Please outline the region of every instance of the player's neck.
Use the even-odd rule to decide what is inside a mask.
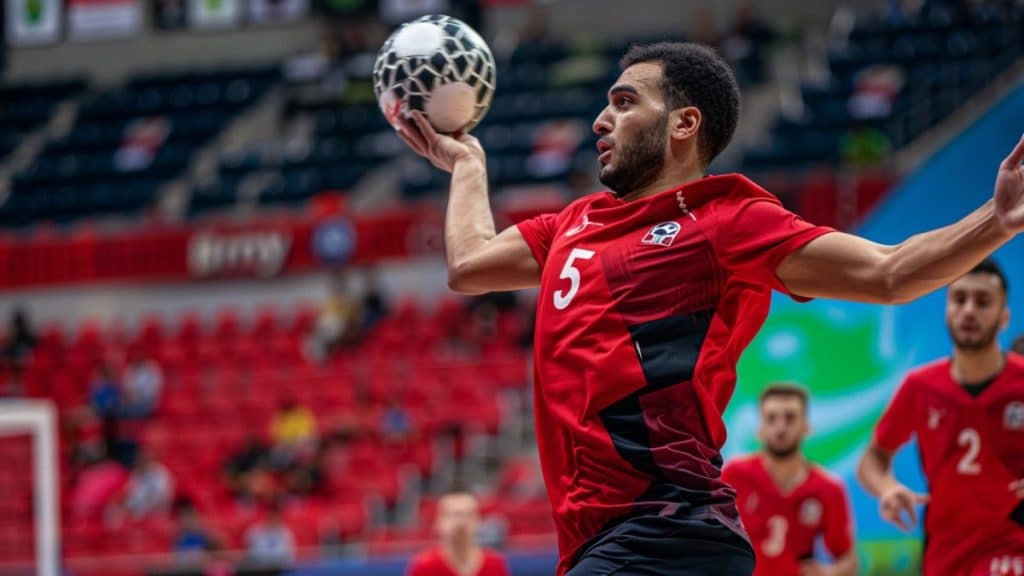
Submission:
[[[777,457],[765,452],[763,456],[763,461],[768,472],[779,490],[784,493],[792,491],[806,479],[809,467],[806,460],[801,452],[797,451],[786,457]]]
[[[452,564],[458,567],[464,567],[468,564],[471,564],[476,562],[480,553],[480,547],[475,543],[465,543],[467,544],[442,543],[441,547],[444,557]]]
[[[951,374],[955,381],[961,385],[975,385],[991,379],[998,375],[1005,365],[1005,355],[996,342],[992,345],[981,350],[963,350],[955,347],[951,364]]]
[[[677,188],[695,181],[702,179],[704,176],[703,170],[698,168],[667,171],[654,181],[646,186],[633,191],[621,197],[624,202],[630,202],[654,195],[672,189]]]

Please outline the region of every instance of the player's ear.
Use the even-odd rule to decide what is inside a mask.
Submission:
[[[1004,306],[1000,316],[999,330],[1005,330],[1009,324],[1010,318],[1010,309],[1008,305]]]
[[[702,122],[702,116],[700,110],[693,106],[687,106],[673,110],[669,116],[669,134],[672,139],[680,141],[692,138],[696,139]]]

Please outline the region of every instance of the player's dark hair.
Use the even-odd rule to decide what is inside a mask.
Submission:
[[[784,383],[776,383],[768,386],[762,390],[759,400],[759,405],[763,405],[768,399],[780,397],[785,398],[798,398],[806,412],[809,402],[809,395],[806,389],[796,384]]]
[[[990,258],[986,258],[969,271],[968,274],[990,274],[996,276],[999,280],[1005,296],[1008,295],[1008,281],[1004,272],[995,260]]]
[[[663,69],[661,87],[669,110],[693,105],[701,111],[702,123],[698,137],[698,152],[706,167],[729,144],[737,126],[740,106],[740,92],[731,67],[712,49],[699,44],[684,42],[659,42],[647,44],[633,44],[620,61],[620,66],[623,70],[635,64],[649,62],[661,63]]]

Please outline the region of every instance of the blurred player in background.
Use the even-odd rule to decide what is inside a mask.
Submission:
[[[839,480],[807,461],[800,448],[810,431],[808,420],[808,393],[795,385],[776,384],[765,389],[760,396],[760,418],[759,437],[763,444],[763,452],[729,461],[723,469],[722,478],[736,489],[739,512],[754,548],[757,561],[754,575],[759,576],[854,576],[859,569],[853,540],[853,526],[846,490]],[[835,561],[829,565],[819,563],[813,557],[818,537],[823,537],[825,546]]]
[[[482,548],[477,542],[477,531],[480,519],[477,500],[472,494],[461,492],[455,492],[443,496],[438,503],[435,527],[439,537],[438,545],[414,557],[407,571],[407,576],[509,576],[509,571],[506,561],[499,553]]]
[[[534,346],[536,428],[541,461],[559,538],[559,575],[750,575],[755,555],[739,521],[734,491],[722,479],[720,450],[727,436],[722,416],[736,385],[736,362],[767,316],[772,288],[799,298],[826,297],[885,303],[909,301],[951,282],[1024,228],[1024,139],[999,170],[994,199],[953,225],[888,246],[811,224],[786,210],[775,197],[741,175],[704,176],[710,163],[729,144],[738,121],[740,94],[732,71],[714,51],[689,42],[633,46],[621,61],[622,73],[608,93],[608,104],[592,124],[598,139],[600,181],[611,190],[584,196],[556,214],[541,215],[497,233],[489,204],[486,155],[477,139],[467,134],[439,135],[421,112],[400,120],[399,135],[415,151],[452,176],[445,231],[449,287],[470,294],[539,287]]]
[[[859,465],[858,476],[866,489],[879,498],[882,517],[906,530],[916,523],[916,505],[927,503],[923,567],[925,576],[1024,576],[1024,435],[1024,358],[1001,350],[996,335],[1009,323],[1006,276],[994,261],[986,260],[948,287],[945,319],[954,344],[952,358],[931,363],[909,373],[879,422],[873,439]],[[912,492],[892,475],[892,455],[915,435],[923,470],[929,485],[930,497]]]

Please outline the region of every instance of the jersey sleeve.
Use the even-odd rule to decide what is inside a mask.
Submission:
[[[824,542],[826,547],[833,558],[837,558],[847,553],[853,547],[853,536],[854,532],[853,519],[850,508],[849,498],[842,484],[835,483],[830,491],[828,506],[825,513]]]
[[[557,214],[547,213],[525,220],[517,224],[518,229],[529,246],[536,261],[543,267],[552,243],[556,229]]]
[[[721,200],[715,210],[716,215],[714,241],[716,253],[724,268],[735,275],[755,283],[768,286],[778,291],[790,294],[776,273],[778,267],[786,257],[813,240],[827,233],[834,232],[834,228],[814,225],[786,209],[776,197],[762,190],[753,182],[745,181],[737,190]]]
[[[902,384],[882,415],[877,425],[874,436],[874,442],[881,449],[891,453],[895,452],[904,444],[909,441],[914,429],[913,409],[914,405],[914,393],[912,380],[907,379]]]

